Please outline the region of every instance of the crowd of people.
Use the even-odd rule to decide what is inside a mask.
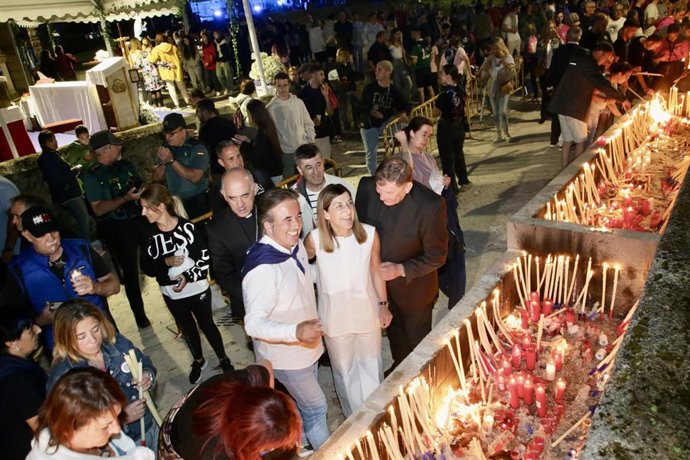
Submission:
[[[541,108],[540,123],[551,121],[551,145],[561,142],[564,168],[638,97],[684,79],[688,46],[685,2],[547,2],[452,6],[449,15],[426,4],[384,15],[374,11],[363,23],[356,12],[300,24],[266,22],[259,33],[262,46],[278,55],[286,68],[274,77],[275,96],[266,104],[256,96],[253,80],[241,80],[232,119],[221,116],[210,96],[234,91],[233,48],[224,32],[157,34],[154,47],[147,39],[130,43],[129,58],[144,73],[144,86],[153,103],[160,103],[164,86],[178,107],[178,93],[195,107],[199,122],[198,139],[178,112],[163,119],[163,142],[151,155],[151,179],[122,156],[123,142],[109,130],[90,134],[86,127],[76,128],[77,140],[61,153],[52,132],[41,132],[39,165],[54,204],[73,216],[75,233],[68,233],[46,201],[18,189],[3,177],[0,184],[8,197],[0,323],[0,403],[5,417],[0,433],[11,459],[86,458],[108,451],[112,455],[155,455],[169,459],[213,457],[241,459],[290,452],[307,443],[316,450],[329,438],[327,399],[317,377],[320,357],[327,351],[342,412],[350,416],[432,328],[432,310],[441,289],[453,308],[465,291],[464,239],[457,213],[457,195],[472,186],[463,150],[469,123],[465,110],[471,79],[476,79],[495,116],[497,142],[510,140],[508,108],[518,72],[524,72],[526,91]],[[138,328],[151,328],[141,293],[139,272],[153,277],[191,355],[189,382],[195,386],[174,405],[159,428],[144,394],[157,388],[155,363],[119,332],[107,300],[123,286]],[[258,364],[235,370],[211,313],[210,275],[227,295],[233,319],[243,325]],[[325,171],[340,124],[360,130],[369,175],[355,184]],[[406,126],[395,135],[401,153],[380,159],[377,155],[380,132],[398,115]],[[202,382],[206,365],[199,330],[211,346],[222,372]],[[383,372],[381,331],[386,328],[394,364]],[[433,119],[411,116],[412,105],[433,99]],[[48,373],[32,360],[39,347],[52,364]],[[429,152],[429,141],[436,131],[440,166]],[[141,364],[140,372],[133,371],[123,357],[130,352]],[[296,182],[286,189],[280,182],[297,174]],[[103,249],[107,248],[114,265],[104,262]],[[186,92],[185,74],[196,91]]]

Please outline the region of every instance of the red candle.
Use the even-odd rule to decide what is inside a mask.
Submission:
[[[530,301],[531,322],[535,322],[535,323],[539,321],[540,314],[541,312],[541,308],[539,302],[535,301]]]
[[[508,386],[510,394],[510,404],[511,408],[516,409],[520,406],[518,391],[517,385],[518,386],[517,380],[513,377],[511,377]]]
[[[522,309],[520,310],[521,322],[521,328],[524,329],[529,329],[529,314],[527,310],[526,309]]]
[[[531,342],[531,335],[529,331],[526,331],[522,339],[522,345],[523,351]]]
[[[498,389],[501,391],[506,391],[505,378],[503,375],[499,375],[497,379],[497,381]]]
[[[540,299],[540,295],[538,291],[532,291],[530,294],[530,301],[537,301],[537,303]]]
[[[530,406],[533,402],[533,385],[531,376],[527,376],[524,381],[523,398],[525,404]]]
[[[512,354],[512,366],[517,369],[519,369],[521,365],[521,352],[520,347],[517,343],[513,345]]]
[[[566,323],[567,325],[571,325],[575,323],[575,314],[574,309],[570,308],[569,307],[566,311]]]
[[[523,375],[519,374],[517,378],[517,385],[518,395],[520,399],[524,398],[524,387],[525,379]]]
[[[536,406],[537,410],[537,415],[540,417],[544,417],[546,414],[546,395],[544,387],[542,384],[537,384],[535,391]]]
[[[539,436],[540,437],[534,437],[533,440],[532,444],[536,451],[540,454],[543,452],[544,448],[545,441],[543,437]]]
[[[526,361],[526,366],[527,370],[534,370],[536,366],[536,344],[529,344],[525,351]]]
[[[534,450],[530,450],[530,451],[525,452],[523,458],[525,460],[538,460],[539,458],[539,454],[538,452]]]
[[[564,395],[566,387],[566,383],[564,379],[563,378],[559,378],[556,383],[555,390],[555,394],[554,399],[558,402],[562,402],[564,398]]]
[[[545,300],[542,304],[542,313],[546,316],[547,316],[552,313],[553,304],[552,300]]]
[[[512,368],[510,362],[507,358],[508,357],[504,357],[502,362],[503,374],[504,376],[509,377],[512,373]]]
[[[563,364],[563,353],[560,349],[556,349],[553,353],[553,358],[555,365],[555,370],[559,372],[562,368]]]

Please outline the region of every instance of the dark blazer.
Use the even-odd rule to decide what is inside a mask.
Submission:
[[[548,108],[549,113],[567,116],[583,121],[587,120],[594,90],[599,90],[608,98],[622,101],[625,97],[618,92],[604,76],[597,63],[588,51],[583,53],[579,52],[572,54],[569,64],[560,82],[556,88]]]
[[[77,178],[76,173],[72,171],[70,167],[59,155],[57,151],[44,151],[39,157],[37,161],[38,165],[47,184],[50,192],[52,201],[57,204],[63,203],[71,199],[81,196],[81,190]]]
[[[252,213],[252,216],[244,219],[238,217],[230,208],[226,207],[218,212],[207,226],[208,245],[210,253],[212,266],[218,283],[230,296],[234,312],[236,306],[243,306],[241,279],[241,271],[246,257],[246,253],[250,246],[256,242],[261,233],[257,231],[256,220],[256,212]]]
[[[403,310],[432,304],[439,291],[437,269],[444,265],[447,256],[448,240],[446,205],[444,199],[425,187],[414,181],[411,192],[397,205],[388,207],[381,202],[375,188],[375,179],[367,176],[360,181],[356,197],[356,207],[359,220],[373,226],[377,229],[381,242],[381,261],[386,262],[402,263],[405,268],[406,278],[400,277],[387,282],[388,293],[394,303]],[[388,218],[395,207],[400,207],[398,217],[394,222]]]
[[[556,88],[568,67],[571,57],[576,54],[583,54],[587,51],[577,43],[567,43],[561,46],[560,46],[554,51],[548,74],[548,85]]]

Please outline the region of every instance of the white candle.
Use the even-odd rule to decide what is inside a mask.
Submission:
[[[609,314],[609,319],[613,318],[614,307],[616,299],[617,291],[617,287],[619,274],[621,269],[620,265],[616,265],[615,267],[614,276],[614,281],[613,288],[612,297]]]
[[[606,302],[606,291],[607,275],[608,265],[605,261],[602,265],[603,274],[602,275],[602,291],[601,304],[599,310],[603,313],[605,312]]]
[[[556,371],[555,364],[552,360],[549,360],[546,366],[545,375],[545,379],[551,381],[555,380],[555,375]]]

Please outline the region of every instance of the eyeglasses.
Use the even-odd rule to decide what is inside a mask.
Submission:
[[[176,130],[171,132],[166,132],[165,135],[166,138],[172,137],[185,129],[182,128],[180,128]]]

